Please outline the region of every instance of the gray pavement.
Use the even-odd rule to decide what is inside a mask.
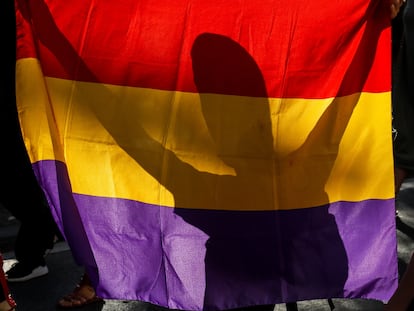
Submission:
[[[63,296],[71,292],[81,277],[83,270],[74,263],[71,253],[65,242],[58,242],[51,253],[46,258],[50,273],[45,276],[22,283],[9,283],[10,289],[18,305],[17,311],[41,311],[58,310],[55,303]],[[403,272],[414,248],[414,179],[409,179],[404,183],[397,200],[397,207],[399,212],[397,220],[398,255],[399,259],[399,272]],[[5,268],[14,262],[13,244],[20,224],[0,205],[0,248],[5,258]],[[143,302],[135,301],[105,300],[103,304],[97,304],[75,309],[81,311],[167,311],[169,310]],[[336,311],[382,311],[383,307],[382,302],[362,299],[333,299]],[[330,311],[329,306],[326,299],[298,302],[299,311]],[[286,311],[284,304],[274,306],[274,311]],[[248,311],[255,311],[251,307]]]

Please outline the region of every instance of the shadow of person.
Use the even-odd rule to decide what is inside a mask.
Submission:
[[[315,298],[322,292],[328,297],[341,297],[348,274],[348,260],[329,201],[325,186],[338,152],[340,142],[358,98],[345,103],[335,98],[319,119],[300,148],[286,155],[286,159],[278,159],[275,140],[280,133],[274,134],[266,85],[260,69],[249,53],[238,43],[222,35],[203,33],[195,39],[191,53],[195,83],[199,94],[202,116],[214,144],[215,156],[222,161],[219,168],[213,167],[201,170],[182,160],[177,150],[165,147],[164,140],[154,139],[138,121],[139,117],[133,113],[125,114],[111,114],[103,110],[101,102],[93,100],[86,102],[84,109],[90,109],[115,141],[130,157],[174,197],[174,213],[191,226],[200,230],[208,237],[205,246],[205,255],[195,259],[205,263],[205,281],[198,286],[204,288],[203,309],[236,308],[241,300],[245,305],[270,304]],[[279,210],[277,204],[284,193],[278,193],[277,186],[284,180],[277,180],[281,169],[289,170],[275,162],[285,161],[311,170],[310,163],[300,155],[311,154],[315,150],[323,150],[330,156],[326,159],[328,168],[314,176],[310,176],[313,188],[326,204],[318,207],[290,210]],[[40,39],[44,45],[54,52],[68,72],[75,71],[87,81],[100,82],[53,23],[47,24],[47,9],[42,1],[37,1],[45,11],[39,24],[48,35]],[[370,68],[354,78],[355,66],[372,61],[367,51],[373,51],[378,36],[373,36],[369,24],[354,59],[343,79],[345,89],[352,83],[360,91]],[[115,111],[124,98],[115,98],[107,87],[96,85],[103,98],[114,98],[104,106]],[[168,235],[163,235],[163,245],[174,246],[174,231]],[[182,252],[181,259],[195,254]],[[190,240],[195,238],[184,234],[180,238]],[[340,88],[337,95],[343,95]],[[124,135],[126,131],[134,135]],[[328,141],[320,140],[324,136]]]
[[[229,38],[219,35],[206,33],[197,37],[193,45],[192,56],[194,79],[200,96],[203,115],[210,133],[216,143],[217,153],[224,162],[234,169],[234,175],[211,176],[217,187],[210,195],[229,204],[222,210],[193,210],[181,208],[179,196],[188,195],[189,189],[184,193],[173,192],[176,203],[175,213],[179,215],[187,222],[206,232],[208,236],[205,259],[206,283],[204,303],[204,309],[214,308],[216,304],[225,306],[227,301],[237,301],[237,297],[251,297],[252,304],[257,303],[257,297],[265,304],[275,303],[270,297],[279,292],[282,301],[295,301],[294,292],[308,292],[310,298],[328,283],[333,289],[332,296],[339,295],[347,278],[347,256],[333,216],[328,211],[328,205],[314,209],[306,209],[277,212],[277,195],[274,191],[275,184],[273,180],[259,177],[278,176],[271,122],[266,86],[260,70],[254,60],[243,47]],[[334,103],[324,114],[302,147],[290,156],[297,166],[303,164],[294,157],[318,143],[318,135],[329,127],[332,116],[332,109],[339,109]],[[319,175],[316,188],[322,192],[330,171]],[[236,94],[244,97],[234,99],[210,94]],[[250,211],[237,205],[240,199],[250,205]],[[268,200],[258,199],[270,193]],[[287,297],[283,297],[286,288],[290,292]],[[338,129],[338,135],[343,134],[343,129]]]
[[[253,305],[257,304],[257,297],[264,304],[273,303],[272,299],[266,300],[272,293],[281,292],[281,284],[275,281],[280,275],[280,256],[278,247],[274,247],[279,227],[279,218],[271,212],[260,213],[261,209],[270,210],[275,204],[273,176],[274,171],[274,158],[272,129],[266,85],[260,70],[254,60],[244,48],[230,38],[215,34],[205,33],[198,36],[194,42],[191,54],[195,84],[200,95],[202,114],[217,149],[217,154],[223,162],[234,170],[234,175],[209,175],[210,183],[215,184],[214,188],[205,188],[205,195],[215,197],[218,203],[210,207],[215,210],[193,210],[182,208],[178,198],[175,210],[184,220],[205,232],[209,238],[206,244],[205,267],[205,286],[204,309],[210,309],[217,305],[235,307],[226,301],[234,303],[241,297]],[[175,198],[186,196],[191,189],[187,189],[184,193],[178,194],[173,192]]]

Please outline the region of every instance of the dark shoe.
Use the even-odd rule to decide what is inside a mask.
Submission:
[[[12,266],[6,273],[7,280],[10,282],[22,282],[30,280],[48,274],[48,270],[47,265],[34,267],[34,268],[26,266],[23,264],[18,262]]]
[[[296,302],[288,302],[290,303],[286,303],[286,311],[298,311],[298,306]]]

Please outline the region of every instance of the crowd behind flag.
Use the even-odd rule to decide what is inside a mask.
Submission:
[[[196,310],[214,310],[322,298],[363,298],[387,300],[395,290],[398,278],[394,199],[390,93],[391,76],[390,19],[385,1],[347,0],[332,1],[314,0],[212,1],[96,0],[16,0],[17,45],[16,94],[21,128],[34,170],[47,196],[54,216],[78,263],[84,266],[102,298],[142,300],[173,309]]]

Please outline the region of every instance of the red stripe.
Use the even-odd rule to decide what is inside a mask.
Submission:
[[[70,1],[18,0],[19,8],[27,2],[31,13],[24,13],[23,18],[31,21],[37,40],[37,52],[31,48],[27,31],[28,24],[19,27],[18,58],[37,56],[41,61],[45,76],[76,80],[138,87],[195,92],[209,92],[252,96],[322,98],[346,95],[361,91],[380,92],[390,90],[390,34],[389,19],[381,2],[360,0],[326,1],[294,0],[287,5],[278,1],[202,1],[180,0],[172,1],[134,0],[110,1],[74,0]],[[251,77],[253,63],[260,74]],[[204,80],[201,86],[193,82],[201,76]],[[264,81],[265,88],[255,86],[264,84],[256,79]],[[199,73],[194,73],[193,63]]]

